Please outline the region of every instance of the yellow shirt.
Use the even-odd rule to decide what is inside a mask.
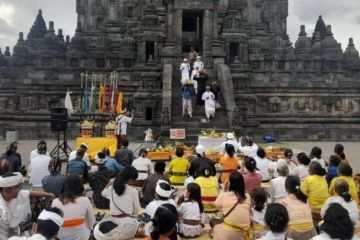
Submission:
[[[308,197],[308,201],[310,205],[312,212],[316,213],[320,213],[320,211],[324,203],[327,199],[329,197],[328,188],[327,182],[323,176],[313,175],[309,175],[311,176],[306,177],[301,187],[301,191]]]
[[[204,209],[206,212],[213,211],[217,210],[213,203],[214,203],[218,194],[218,180],[215,176],[212,176],[208,177],[198,177],[195,179],[195,183],[196,183],[200,186],[201,190],[202,202],[204,206]]]
[[[344,176],[340,176],[333,179],[332,180],[330,185],[329,192],[331,196],[335,196],[336,195],[335,190],[335,184],[337,180],[343,180],[347,182],[349,186],[349,192],[351,195],[353,200],[357,203],[359,203],[359,199],[358,197],[357,190],[355,182],[352,177]]]
[[[171,184],[183,184],[185,180],[187,177],[187,173],[189,166],[189,162],[187,159],[181,158],[178,158],[171,160],[169,167],[168,172],[170,176],[169,181],[170,179]]]

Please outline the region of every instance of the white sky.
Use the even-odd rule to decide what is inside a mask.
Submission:
[[[348,43],[348,38],[353,36],[356,46],[360,51],[360,0],[289,0],[288,32],[293,43],[296,41],[301,24],[305,25],[308,36],[311,36],[318,16],[322,15],[326,24],[331,24],[333,32],[335,37],[342,45],[344,51]],[[75,0],[0,0],[0,47],[4,52],[5,46],[13,47],[16,43],[18,32],[23,31],[26,37],[37,15],[38,9],[42,8],[44,18],[47,24],[51,20],[55,22],[55,29],[62,28],[64,35],[73,35],[76,27],[76,23]]]

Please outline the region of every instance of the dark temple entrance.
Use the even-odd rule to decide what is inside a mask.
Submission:
[[[182,48],[183,52],[188,52],[190,51],[190,47],[193,46],[197,52],[202,52],[202,38],[203,32],[202,34],[203,27],[202,29],[203,23],[203,12],[201,11],[184,11],[183,13],[182,24]]]

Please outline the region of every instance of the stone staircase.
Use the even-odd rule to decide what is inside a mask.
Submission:
[[[228,119],[226,115],[226,112],[224,107],[216,110],[215,117],[209,122],[205,122],[206,117],[205,112],[205,106],[196,106],[196,96],[194,96],[192,100],[193,112],[193,117],[191,118],[188,116],[182,117],[182,106],[181,85],[180,81],[181,77],[180,71],[176,68],[173,70],[172,87],[172,99],[171,128],[186,128],[186,138],[185,140],[186,144],[196,145],[198,140],[198,136],[202,130],[207,130],[214,129],[217,131],[226,132],[229,128],[228,123]],[[209,84],[215,79],[214,76],[216,76],[215,71],[211,69],[207,71],[209,78],[207,84]]]

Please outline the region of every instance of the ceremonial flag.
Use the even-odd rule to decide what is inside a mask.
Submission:
[[[84,96],[84,112],[87,113],[88,111],[88,106],[89,108],[88,103],[89,105],[88,100],[88,91],[87,80],[88,74],[86,73],[85,77],[85,81]]]
[[[118,114],[122,112],[123,99],[123,95],[121,91],[119,91],[117,103],[116,113],[118,113]]]
[[[98,112],[101,113],[103,112],[103,108],[104,94],[105,91],[104,86],[102,82],[102,75],[100,75],[99,87],[98,102]]]

